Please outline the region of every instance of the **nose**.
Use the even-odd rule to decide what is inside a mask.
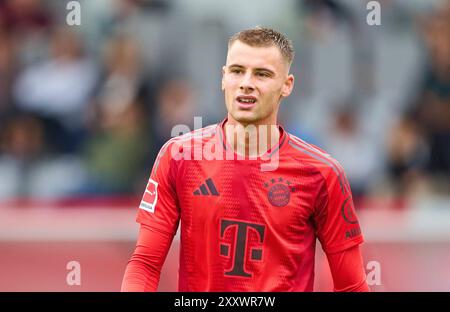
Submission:
[[[240,85],[240,90],[244,91],[246,93],[253,91],[255,88],[251,73],[245,73],[247,74],[243,75]]]

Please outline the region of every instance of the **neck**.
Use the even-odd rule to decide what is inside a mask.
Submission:
[[[226,140],[236,153],[246,157],[257,157],[264,154],[272,147],[279,143],[280,137],[280,132],[278,126],[275,124],[244,124],[228,119],[224,127],[224,131]]]

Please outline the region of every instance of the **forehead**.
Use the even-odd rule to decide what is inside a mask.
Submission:
[[[276,46],[262,47],[254,47],[237,40],[229,47],[227,57],[227,66],[234,64],[240,65],[245,67],[264,68],[268,68],[278,70],[282,70],[285,64],[285,61],[280,51]]]

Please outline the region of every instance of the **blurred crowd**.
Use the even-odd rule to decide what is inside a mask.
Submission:
[[[54,198],[82,196],[141,194],[158,149],[170,137],[173,125],[184,124],[193,129],[194,116],[202,116],[203,126],[221,121],[226,113],[220,86],[221,68],[225,61],[228,37],[241,29],[261,25],[278,28],[294,41],[296,58],[291,69],[297,79],[294,93],[282,105],[280,113],[281,122],[288,131],[327,150],[343,164],[355,196],[409,196],[423,192],[450,195],[450,1],[381,0],[381,26],[368,26],[366,1],[336,0],[286,0],[274,7],[272,1],[143,0],[81,0],[81,26],[66,25],[67,1],[37,0],[1,0],[0,5],[0,199],[23,198]]]

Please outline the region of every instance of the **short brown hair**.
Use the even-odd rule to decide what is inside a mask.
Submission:
[[[228,46],[229,48],[237,40],[238,40],[248,45],[256,47],[269,47],[273,45],[277,47],[280,51],[283,57],[285,58],[289,65],[292,63],[295,53],[293,46],[292,41],[283,34],[279,32],[272,29],[258,26],[250,29],[243,30],[235,34],[229,39]]]

